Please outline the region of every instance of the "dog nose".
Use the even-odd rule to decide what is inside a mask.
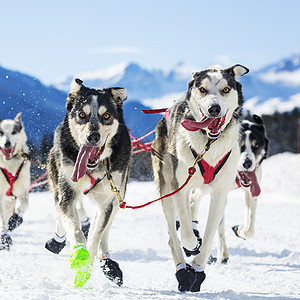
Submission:
[[[248,158],[244,161],[243,166],[247,171],[252,165],[252,161]]]
[[[99,142],[100,138],[100,134],[97,132],[92,132],[87,136],[87,140],[92,144],[97,144]]]
[[[221,112],[221,108],[219,104],[213,104],[215,105],[211,105],[208,109],[208,111],[211,116],[211,117],[215,117],[219,116],[220,112]]]
[[[11,146],[11,142],[7,140],[5,144],[5,148],[10,148]]]

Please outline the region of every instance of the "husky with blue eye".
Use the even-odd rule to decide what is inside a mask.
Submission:
[[[71,266],[75,273],[74,285],[81,288],[91,275],[91,267],[99,249],[102,258],[101,263],[104,274],[118,285],[122,285],[123,279],[118,263],[112,260],[109,255],[108,242],[109,231],[114,217],[119,208],[119,203],[116,195],[112,192],[108,174],[112,177],[116,187],[120,192],[122,198],[124,198],[129,171],[131,152],[131,143],[128,131],[123,118],[123,102],[128,97],[124,88],[113,88],[97,89],[85,87],[80,79],[75,79],[72,83],[70,92],[66,104],[66,114],[64,119],[55,131],[53,147],[50,152],[48,159],[48,169],[50,182],[54,193],[54,199],[57,212],[56,230],[55,235],[63,239],[56,239],[56,243],[48,243],[48,249],[55,253],[58,242],[63,244],[65,233],[73,250],[70,260]],[[76,205],[82,198],[84,193],[95,205],[87,241],[81,229],[80,218]]]
[[[188,177],[188,169],[206,146],[210,145],[210,148],[196,166],[196,171],[186,187],[171,197],[161,200],[165,216],[167,220],[169,233],[169,243],[176,268],[176,275],[179,291],[200,291],[200,287],[206,276],[204,270],[211,251],[213,239],[223,215],[226,204],[227,194],[231,189],[236,176],[236,172],[240,155],[239,144],[239,136],[241,125],[241,113],[243,101],[241,84],[237,81],[238,77],[248,73],[248,69],[239,64],[227,69],[223,69],[219,66],[214,66],[200,72],[194,73],[185,97],[175,102],[168,110],[166,115],[159,122],[156,129],[156,135],[152,145],[152,161],[155,179],[158,185],[161,196],[171,193],[180,187]],[[192,224],[196,223],[199,201],[206,193],[211,196],[210,207],[202,243],[200,238],[195,235]],[[181,240],[177,237],[176,228],[176,215],[180,218]],[[187,263],[183,254],[182,246],[187,257],[193,256],[192,266]]]
[[[21,113],[18,113],[14,119],[0,120],[0,231],[1,235],[0,250],[9,249],[12,243],[12,241],[9,232],[13,230],[23,222],[23,213],[27,210],[28,204],[28,198],[30,183],[30,162],[24,158],[21,154],[28,153],[27,138],[21,118]]]

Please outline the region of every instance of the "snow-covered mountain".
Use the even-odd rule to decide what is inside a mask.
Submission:
[[[191,80],[192,72],[199,71],[198,69],[181,63],[177,64],[170,72],[164,72],[160,70],[147,70],[135,63],[125,63],[97,71],[78,74],[58,81],[54,85],[59,89],[68,91],[71,81],[73,77],[78,77],[83,80],[87,86],[101,87],[116,86],[121,86],[126,87],[129,101],[138,101],[151,107],[164,106],[170,105],[175,99],[186,92],[188,80]],[[295,107],[300,107],[300,53],[298,53],[267,66],[257,71],[253,71],[240,79],[243,86],[243,90],[246,102],[245,109],[259,114],[272,114],[276,111],[282,112],[291,110]]]
[[[45,133],[51,134],[62,119],[65,112],[65,101],[73,77],[80,77],[88,87],[103,87],[118,86],[127,88],[128,99],[124,105],[125,120],[134,135],[139,136],[154,128],[161,115],[144,116],[139,109],[147,107],[168,107],[175,100],[185,94],[188,83],[192,77],[192,73],[199,69],[180,63],[168,72],[160,70],[148,70],[135,63],[123,63],[106,69],[78,74],[73,74],[67,78],[59,80],[52,86],[45,86],[37,79],[27,75],[0,67],[0,118],[12,118],[20,111],[24,112],[22,116],[30,141],[40,142]],[[241,78],[245,100],[245,109],[257,114],[272,114],[276,111],[289,111],[300,106],[300,52],[259,70],[252,72]]]
[[[192,68],[187,67],[182,63],[178,64],[175,68],[168,73],[166,73],[160,70],[148,70],[135,63],[124,63],[100,70],[91,72],[87,72],[76,74],[60,80],[54,84],[56,88],[66,91],[68,91],[73,78],[77,77],[83,80],[85,85],[91,87],[99,87],[99,88],[115,86],[126,87],[129,101],[138,100],[145,98],[159,97],[169,93],[180,92],[186,90],[187,82],[191,78]]]

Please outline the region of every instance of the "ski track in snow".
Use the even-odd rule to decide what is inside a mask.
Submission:
[[[249,240],[245,241],[236,237],[231,230],[231,226],[244,223],[244,198],[242,190],[234,190],[229,194],[226,212],[226,234],[230,257],[229,265],[214,264],[206,267],[207,278],[202,285],[200,293],[180,293],[177,289],[177,282],[175,276],[175,269],[168,245],[167,227],[160,203],[155,203],[149,207],[138,210],[120,210],[113,223],[110,235],[110,247],[112,256],[119,264],[124,274],[124,283],[121,288],[107,280],[101,272],[98,259],[94,263],[91,278],[82,289],[73,288],[73,274],[69,267],[70,244],[57,256],[44,249],[44,244],[53,234],[55,218],[52,192],[31,193],[29,207],[24,216],[24,223],[11,234],[14,243],[9,251],[1,251],[0,280],[0,299],[24,299],[37,300],[60,299],[177,299],[300,299],[300,187],[299,183],[300,155],[284,153],[268,158],[264,163],[262,187],[262,193],[258,201],[255,236]],[[154,182],[130,182],[125,201],[133,205],[151,200],[158,196]],[[209,199],[205,198],[200,206],[199,217],[199,228],[202,235],[208,209]],[[91,216],[92,207],[88,201],[84,201]],[[216,254],[216,244],[214,243],[212,254]]]

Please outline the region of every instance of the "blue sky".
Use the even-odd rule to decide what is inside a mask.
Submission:
[[[168,71],[179,62],[184,62],[200,70],[209,65],[219,63],[226,67],[236,63],[242,64],[254,70],[300,51],[300,0],[262,0],[240,1],[232,0],[222,1],[212,0],[208,1],[194,0],[153,0],[149,1],[137,0],[78,1],[58,0],[47,1],[37,0],[9,0],[0,2],[0,62],[1,66],[30,74],[49,84],[62,77],[86,71],[93,71],[124,62],[136,62],[147,69],[160,69]]]

